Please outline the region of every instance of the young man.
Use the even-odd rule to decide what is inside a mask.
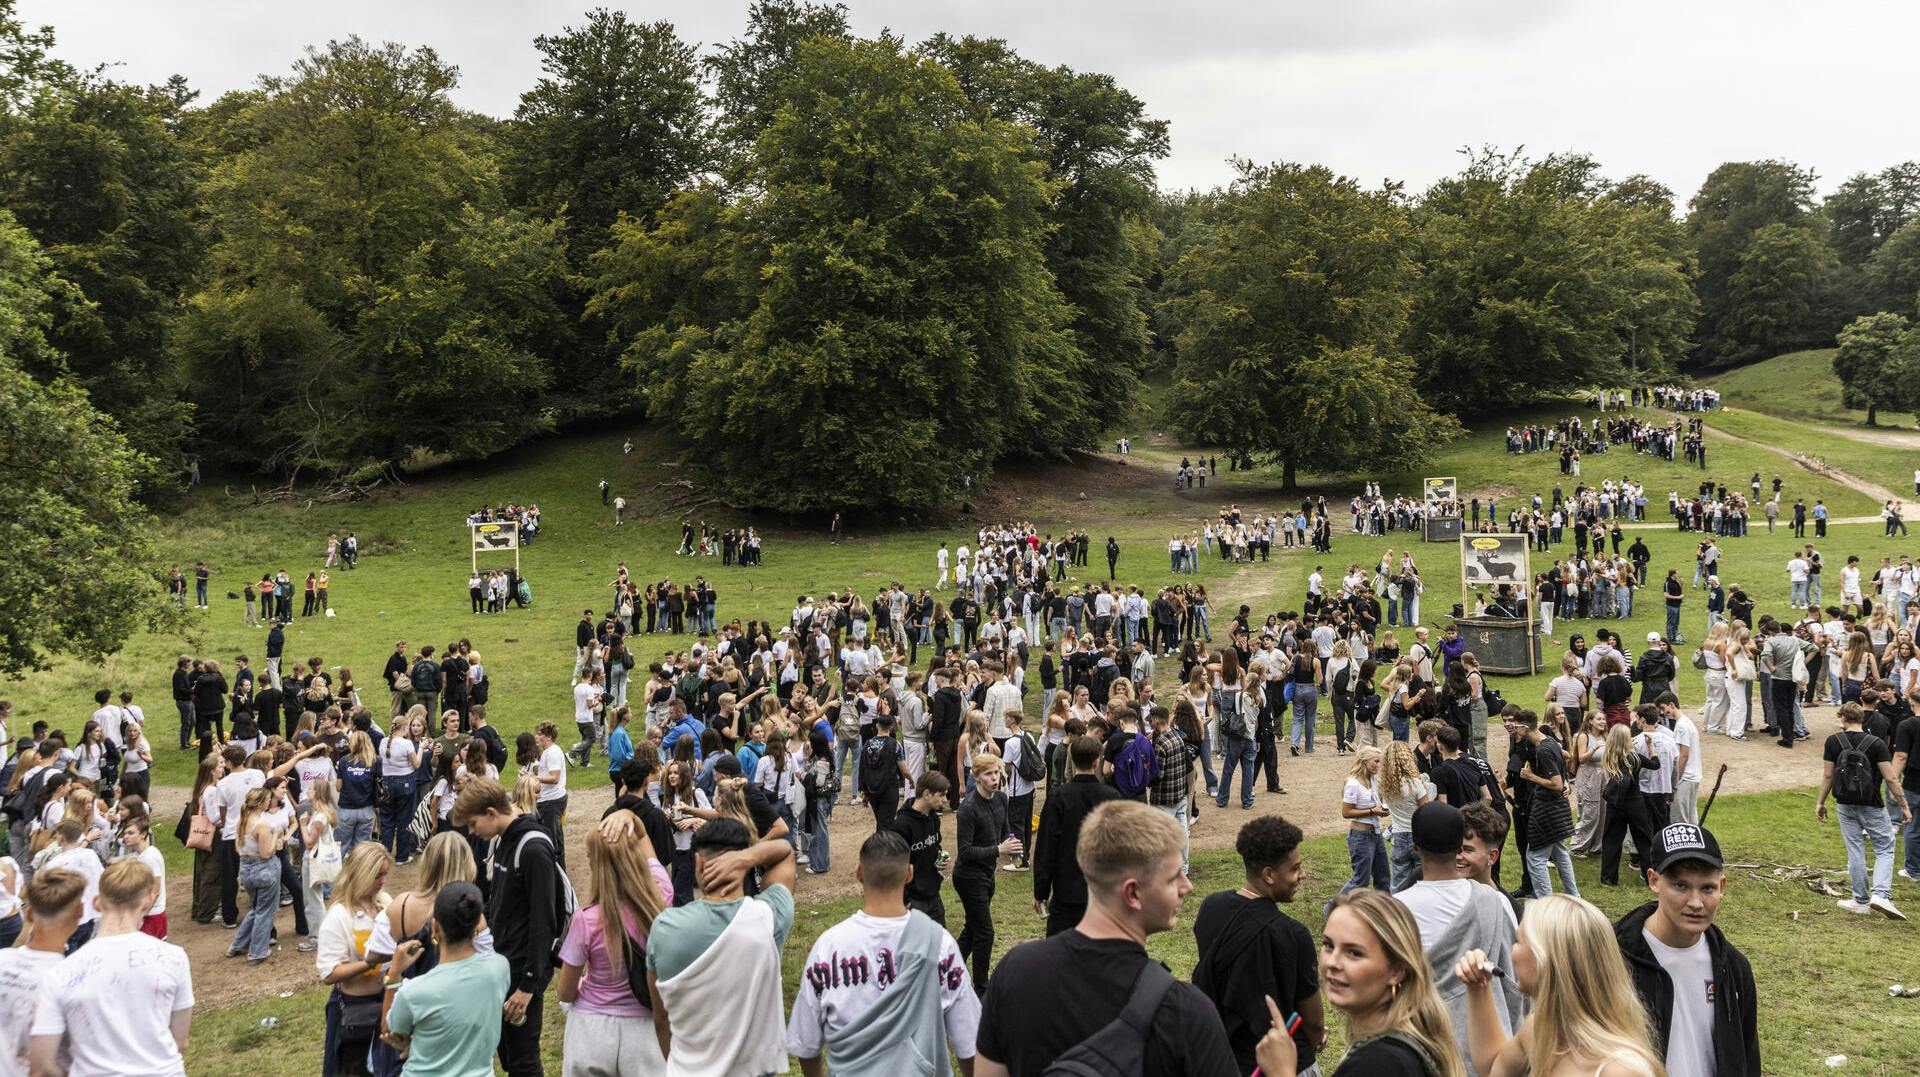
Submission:
[[[908,845],[912,871],[905,885],[905,899],[908,907],[923,913],[945,928],[944,908],[941,896],[941,830],[939,816],[948,806],[950,789],[944,774],[929,772],[920,777],[915,786],[915,797],[891,822],[888,829],[902,837]]]
[[[0,1074],[25,1075],[28,1071],[29,1037],[42,976],[61,961],[68,941],[81,919],[87,883],[74,872],[42,868],[26,888],[22,909],[28,930],[25,944],[0,951]]]
[[[894,715],[883,710],[873,716],[873,735],[862,744],[860,757],[861,779],[859,784],[874,815],[876,832],[886,829],[897,813],[902,785],[912,780],[905,762],[901,756],[899,743],[893,735]]]
[[[1037,778],[1030,780],[1021,773],[1023,767],[1033,770],[1037,774],[1044,772],[1045,762],[1035,738],[1023,730],[1024,716],[1017,707],[1006,712],[1005,723],[1010,735],[1003,749],[1005,781],[1007,793],[1009,825],[1012,835],[1021,843],[1017,860],[1006,867],[1009,872],[1025,872],[1030,870],[1033,816],[1033,807]]]
[[[1510,901],[1493,888],[1477,884],[1461,872],[1459,862],[1465,842],[1466,826],[1460,809],[1438,802],[1421,806],[1413,813],[1411,830],[1422,873],[1419,881],[1394,895],[1413,915],[1442,999],[1446,1001],[1462,1057],[1470,1057],[1466,993],[1452,973],[1461,957],[1471,950],[1481,950],[1502,972],[1493,998],[1495,1010],[1505,1034],[1511,1035],[1524,1015],[1524,1002],[1513,974],[1511,952],[1519,928]]]
[[[1899,874],[1910,881],[1920,881],[1920,713],[1904,718],[1894,729],[1892,761],[1896,770],[1901,772],[1903,794],[1915,822],[1909,823],[1904,831],[1905,849],[1903,866],[1899,870]]]
[[[1883,780],[1898,803],[1901,826],[1909,825],[1913,819],[1887,744],[1862,729],[1863,711],[1857,703],[1846,703],[1838,710],[1842,728],[1825,742],[1823,776],[1817,804],[1817,819],[1827,821],[1829,794],[1835,798],[1842,836],[1847,848],[1851,895],[1837,903],[1842,910],[1861,915],[1876,912],[1891,919],[1907,919],[1890,898],[1895,853],[1893,828],[1880,790]],[[1870,841],[1875,849],[1870,896],[1865,844]]]
[[[30,1057],[33,1074],[138,1074],[165,1077],[186,1075],[182,1055],[187,1044],[194,1000],[189,961],[184,950],[141,933],[139,928],[153,901],[154,878],[144,863],[124,860],[109,867],[101,878],[95,908],[100,917],[97,938],[49,970],[41,979],[31,1032]]]
[[[782,1038],[781,953],[793,922],[793,886],[797,877],[792,848],[783,838],[753,842],[745,825],[731,818],[709,820],[695,832],[692,849],[700,889],[694,902],[666,910],[656,918],[646,957],[654,1026],[670,1074],[767,1074],[786,1071],[787,1057]],[[761,894],[748,898],[742,882],[755,869],[765,872]],[[631,816],[617,812],[601,828],[633,826]]]
[[[1516,775],[1530,787],[1532,795],[1527,814],[1529,831],[1526,864],[1532,894],[1540,897],[1553,892],[1549,871],[1550,861],[1558,872],[1564,892],[1579,897],[1568,841],[1573,831],[1573,820],[1567,795],[1564,756],[1558,741],[1540,731],[1536,712],[1522,709],[1502,715],[1508,734],[1525,743],[1533,757]]]
[[[1178,729],[1172,728],[1169,711],[1163,706],[1154,706],[1148,713],[1152,743],[1160,772],[1149,785],[1148,803],[1180,823],[1183,834],[1189,833],[1190,772],[1199,755],[1199,746],[1191,745]],[[1189,865],[1189,843],[1183,840],[1182,851],[1183,870]]]
[[[484,842],[498,840],[487,919],[496,952],[508,961],[512,987],[502,1004],[498,1051],[501,1067],[512,1077],[539,1074],[543,996],[554,970],[553,956],[560,929],[559,918],[567,883],[559,864],[551,835],[536,816],[520,812],[498,781],[470,778],[455,800],[450,820]]]
[[[913,874],[908,843],[900,834],[885,829],[863,842],[855,875],[862,888],[862,909],[822,934],[809,951],[787,1028],[786,1049],[797,1058],[806,1077],[821,1077],[823,1048],[835,1073],[885,1073],[903,1077],[944,1073],[949,1050],[970,1070],[979,1019],[979,1000],[967,983],[959,949],[953,938],[930,918],[908,908],[903,890]]]
[[[151,842],[150,823],[143,817],[133,817],[122,825],[120,831],[121,844],[128,854],[152,871],[156,884],[155,899],[140,927],[142,932],[164,941],[167,937],[165,869],[164,856]]]
[[[1502,888],[1498,880],[1499,863],[1510,824],[1507,818],[1488,804],[1475,804],[1461,810],[1465,831],[1457,864],[1461,875],[1483,885],[1492,887],[1508,902],[1517,922],[1520,912],[1519,903]]]
[[[1316,945],[1306,928],[1277,908],[1292,901],[1304,874],[1299,846],[1303,836],[1299,828],[1276,815],[1266,815],[1242,825],[1235,842],[1246,877],[1240,889],[1211,894],[1202,904],[1193,926],[1199,957],[1191,982],[1212,1000],[1223,1024],[1239,1072],[1250,1073],[1256,1065],[1254,1047],[1272,1026],[1265,999],[1285,1000],[1282,1008],[1301,1014],[1301,1024],[1293,1036],[1300,1071],[1312,1070],[1325,1027],[1318,987]]]
[[[1010,829],[1007,798],[1001,793],[1002,776],[1000,758],[984,752],[973,757],[974,792],[964,799],[957,812],[957,852],[952,883],[963,904],[965,919],[958,942],[971,970],[975,991],[984,993],[988,985],[988,972],[995,932],[991,913],[999,856],[1022,854],[1023,845]]]
[[[1757,998],[1751,965],[1712,922],[1727,889],[1719,846],[1712,834],[1691,823],[1673,823],[1658,831],[1647,855],[1647,877],[1654,899],[1615,923],[1616,938],[1640,999],[1653,1024],[1653,1046],[1663,1053],[1670,1077],[1759,1077],[1762,1071],[1757,1032]]]
[[[1669,730],[1678,752],[1673,773],[1674,777],[1669,814],[1670,821],[1698,823],[1698,793],[1703,773],[1701,736],[1697,727],[1679,708],[1677,697],[1672,691],[1664,691],[1655,700],[1661,721]]]
[[[387,1044],[408,1052],[407,1068],[452,1075],[489,1074],[503,1025],[494,1016],[495,1000],[504,1001],[512,987],[509,961],[497,953],[479,954],[473,940],[486,906],[476,885],[459,880],[442,888],[435,898],[430,928],[438,953],[437,964],[427,973],[409,981],[402,976],[423,953],[423,943],[411,938],[398,943],[385,975]]]
[[[1181,833],[1175,821],[1145,804],[1122,800],[1096,807],[1078,833],[1077,858],[1085,876],[1089,904],[1074,929],[1014,948],[1004,957],[984,999],[974,1077],[1039,1077],[1054,1061],[1107,1028],[1137,997],[1145,1005],[1158,998],[1144,1029],[1142,1077],[1243,1077],[1213,1003],[1198,987],[1175,981],[1162,965],[1148,958],[1142,939],[1172,929],[1191,884],[1179,864]]]
[[[1088,901],[1086,881],[1075,852],[1082,827],[1091,812],[1104,802],[1121,799],[1120,792],[1099,779],[1102,743],[1089,735],[1071,737],[1066,746],[1070,777],[1056,790],[1051,790],[1043,807],[1034,856],[1034,912],[1047,914],[1046,934],[1049,938],[1074,926],[1085,913]]]

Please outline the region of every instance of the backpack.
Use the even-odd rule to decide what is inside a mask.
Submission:
[[[1042,1072],[1045,1077],[1130,1077],[1144,1072],[1146,1031],[1153,1026],[1153,1018],[1174,983],[1171,973],[1160,963],[1149,958],[1145,963],[1122,1010],[1116,1018],[1091,1036],[1063,1052]]]
[[[1159,762],[1149,737],[1143,733],[1136,733],[1133,740],[1123,748],[1114,761],[1113,774],[1115,787],[1128,798],[1140,796],[1160,774]]]
[[[438,666],[429,660],[422,658],[414,663],[409,674],[415,692],[438,692],[439,671]]]
[[[552,955],[556,968],[559,963],[559,950],[567,934],[572,915],[578,910],[577,896],[566,870],[560,866],[556,855],[555,868],[558,883],[556,897],[556,913]],[[521,870],[520,859],[529,841],[537,839],[546,843],[552,851],[554,846],[551,836],[544,829],[536,829],[525,834],[515,848],[511,868],[516,874]]]
[[[1506,701],[1500,692],[1483,684],[1482,691],[1482,700],[1486,705],[1489,715],[1497,717],[1501,715],[1507,705]]]
[[[1220,731],[1226,736],[1238,739],[1250,739],[1253,735],[1241,705],[1241,701],[1245,695],[1245,689],[1239,690],[1222,690],[1215,695],[1215,703]]]
[[[1835,763],[1833,790],[1838,803],[1850,805],[1872,805],[1878,797],[1879,775],[1866,749],[1879,741],[1870,734],[1861,733],[1859,740],[1848,741],[1844,730],[1840,735],[1842,744]]]
[[[1020,778],[1031,783],[1039,781],[1044,775],[1046,770],[1045,761],[1032,735],[1023,731],[1019,734],[1020,755],[1015,765],[1015,769]]]

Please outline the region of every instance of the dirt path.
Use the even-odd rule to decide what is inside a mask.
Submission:
[[[304,989],[319,982],[312,954],[295,951],[291,909],[281,909],[276,921],[282,941],[268,961],[258,967],[223,959],[232,932],[215,925],[197,925],[190,918],[192,880],[189,873],[176,872],[169,881],[170,940],[188,949],[194,971],[196,994],[203,1007],[216,1008]],[[1346,829],[1338,813],[1339,795],[1354,760],[1335,755],[1331,740],[1321,739],[1314,754],[1279,759],[1279,776],[1287,794],[1266,794],[1264,780],[1256,778],[1256,811],[1282,814],[1300,825],[1309,836],[1335,835]],[[1820,778],[1820,756],[1806,745],[1788,754],[1765,738],[1742,743],[1715,736],[1705,743],[1706,785],[1709,789],[1719,764],[1729,764],[1722,794],[1758,792],[1814,785]],[[872,816],[866,808],[841,804],[829,826],[834,868],[825,876],[802,873],[798,896],[803,906],[857,895],[853,852],[872,830]],[[575,791],[568,814],[568,861],[577,888],[586,884],[584,836],[612,798],[608,788]],[[1253,813],[1240,810],[1236,802],[1222,810],[1205,801],[1190,836],[1194,851],[1230,850],[1239,825]],[[187,791],[179,786],[154,788],[155,818],[177,818]],[[1807,713],[1815,744],[1838,725],[1831,708],[1821,707]],[[396,868],[389,880],[389,892],[405,891],[415,881],[415,867]],[[1496,736],[1489,750],[1496,770],[1505,767],[1505,738]],[[944,817],[947,848],[956,841],[951,813]],[[1004,875],[1005,885],[1025,888],[1028,876]]]
[[[1897,500],[1901,497],[1882,486],[1867,481],[1817,459],[1763,442],[1733,434],[1709,423],[1705,424],[1722,438],[1778,455],[1805,469],[1881,502]],[[1829,521],[1833,523],[1872,523],[1881,521],[1879,517],[1851,517]]]
[[[1865,443],[1904,449],[1920,449],[1920,432],[1904,431],[1882,428],[1865,428],[1838,426],[1819,426],[1818,430],[1823,433]]]

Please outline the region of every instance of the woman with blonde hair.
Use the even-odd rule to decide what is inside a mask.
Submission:
[[[262,787],[248,790],[243,801],[236,830],[235,853],[239,859],[238,883],[250,899],[250,907],[232,935],[226,956],[230,958],[246,954],[250,964],[257,965],[266,961],[270,953],[274,918],[280,899],[281,867],[276,855],[284,837],[265,816],[270,802],[279,796],[279,790]]]
[[[1471,950],[1460,958],[1454,973],[1467,990],[1468,1037],[1476,1070],[1487,1077],[1666,1077],[1660,1054],[1651,1045],[1647,1017],[1621,956],[1612,925],[1594,905],[1572,895],[1556,894],[1535,899],[1528,906],[1512,948],[1512,964],[1518,988],[1533,1000],[1530,1012],[1510,1038],[1503,1031],[1492,998],[1490,964],[1482,951]]]
[[[1353,874],[1341,889],[1341,894],[1370,885],[1382,889],[1389,888],[1391,882],[1388,858],[1381,831],[1391,813],[1380,798],[1379,776],[1384,754],[1378,747],[1368,746],[1359,750],[1342,793],[1341,814],[1349,823],[1347,842]]]
[[[1652,832],[1652,821],[1644,798],[1639,791],[1639,771],[1657,766],[1654,760],[1640,753],[1635,747],[1633,734],[1628,726],[1616,725],[1609,728],[1606,734],[1603,764],[1605,783],[1601,795],[1607,808],[1602,840],[1601,881],[1603,885],[1617,885],[1619,880],[1619,861],[1624,839],[1631,830],[1636,850],[1648,850]]]
[[[672,884],[641,827],[613,841],[591,832],[586,843],[590,873],[583,906],[572,918],[559,951],[560,966],[555,979],[556,997],[569,1006],[562,1057],[564,1077],[649,1077],[666,1072],[650,1009],[629,987],[629,962],[643,962],[653,922],[673,900]]]
[[[1729,738],[1745,741],[1751,713],[1751,695],[1757,675],[1750,631],[1737,623],[1721,647],[1726,671],[1727,710],[1724,729]]]
[[[1606,783],[1605,755],[1607,750],[1607,733],[1604,716],[1590,711],[1572,741],[1567,757],[1569,767],[1574,776],[1574,788],[1577,813],[1577,828],[1571,840],[1571,851],[1574,855],[1590,856],[1600,852],[1607,806],[1601,795]]]
[[[329,883],[317,878],[317,862],[325,845],[337,845],[334,835],[338,824],[338,812],[333,782],[315,782],[308,791],[309,798],[300,827],[303,849],[301,879],[301,894],[295,898],[304,902],[308,924],[319,924],[325,915],[325,892]],[[317,933],[297,945],[296,949],[303,952],[315,951],[318,945]],[[332,855],[340,857],[344,867],[344,851],[337,851]]]
[[[1329,1077],[1370,1077],[1377,1074],[1420,1074],[1424,1077],[1466,1077],[1448,1013],[1440,997],[1413,916],[1401,902],[1381,891],[1357,890],[1337,895],[1330,904],[1319,953],[1318,968],[1325,999],[1346,1016],[1349,1051]],[[1277,1026],[1256,1047],[1256,1059],[1264,1077],[1297,1077],[1298,1056],[1284,1016],[1269,1002]]]
[[[316,964],[323,983],[333,986],[327,1002],[322,1077],[364,1072],[370,1043],[377,1035],[383,991],[382,965],[368,957],[366,948],[378,915],[390,901],[383,887],[393,864],[390,852],[377,842],[362,842],[349,854],[333,887],[333,899],[320,926]]]
[[[1434,784],[1421,775],[1411,746],[1405,741],[1394,741],[1385,746],[1378,774],[1378,788],[1381,802],[1388,808],[1389,820],[1391,891],[1397,894],[1422,878],[1419,854],[1413,842],[1412,817],[1418,806],[1431,802],[1438,793]]]
[[[1702,664],[1705,700],[1701,717],[1705,732],[1720,733],[1727,719],[1728,701],[1727,665],[1724,653],[1725,643],[1733,628],[1729,622],[1721,621],[1713,625],[1698,652]]]
[[[1838,672],[1841,685],[1841,698],[1835,702],[1839,704],[1859,702],[1863,683],[1880,680],[1880,663],[1870,647],[1868,636],[1864,632],[1856,630],[1850,636],[1842,655]]]

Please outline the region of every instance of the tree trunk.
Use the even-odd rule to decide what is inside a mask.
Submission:
[[[1870,404],[1867,409],[1867,413],[1865,425],[1872,427],[1876,425],[1876,420],[1877,408]]]
[[[1297,488],[1296,477],[1296,462],[1294,456],[1290,454],[1283,458],[1283,490],[1292,490]]]

